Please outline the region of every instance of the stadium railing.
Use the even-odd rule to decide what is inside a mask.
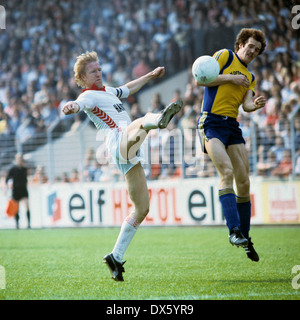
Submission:
[[[67,131],[64,128],[63,120],[59,119],[50,126],[47,131],[22,142],[22,136],[15,139],[6,139],[1,148],[0,158],[2,174],[8,169],[16,152],[22,152],[33,176],[36,167],[42,167],[50,183],[64,181],[62,177],[70,176],[73,171],[78,171],[80,181],[97,181],[101,170],[107,172],[108,155],[105,151],[104,141],[98,139],[97,131],[91,124],[87,117],[77,128]],[[150,136],[146,142],[146,159],[145,169],[149,179],[212,177],[217,174],[209,158],[202,154],[198,136],[196,129],[181,130],[175,127],[169,131],[163,130]],[[281,149],[289,149],[291,154],[292,169],[290,173],[286,175],[272,176],[271,166],[268,170],[263,166],[269,163],[269,152],[277,152],[275,138],[268,138],[267,126],[262,126],[260,118],[250,117],[249,131],[246,135],[246,147],[249,152],[250,174],[254,176],[263,176],[267,178],[280,178],[293,180],[299,178],[299,163],[300,151],[299,144],[300,130],[299,126],[300,120],[299,114],[300,104],[288,116],[289,129],[278,134],[285,145]],[[113,171],[110,179],[117,180],[123,180],[122,176]],[[279,162],[275,165],[279,167]]]

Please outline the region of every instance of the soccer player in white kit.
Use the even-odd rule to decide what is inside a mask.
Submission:
[[[144,170],[141,164],[144,160],[141,146],[147,135],[151,129],[161,129],[165,128],[176,113],[179,112],[183,104],[181,100],[174,101],[170,104],[159,114],[149,113],[142,117],[132,122],[128,114],[124,108],[120,99],[125,98],[137,92],[152,79],[161,78],[165,73],[164,67],[158,67],[145,75],[126,84],[118,88],[107,87],[103,86],[101,66],[96,52],[93,51],[84,53],[77,57],[74,67],[75,79],[78,85],[84,88],[83,91],[75,101],[70,101],[63,107],[62,111],[67,115],[83,110],[93,122],[98,130],[103,130],[106,137],[106,145],[114,161],[125,177],[129,195],[134,205],[134,209],[132,213],[126,217],[123,223],[117,240],[111,253],[105,256],[103,261],[107,264],[113,279],[117,281],[124,281],[122,273],[125,272],[123,265],[123,257],[129,245],[139,226],[149,212],[149,194]]]

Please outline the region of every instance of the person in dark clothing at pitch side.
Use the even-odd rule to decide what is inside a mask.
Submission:
[[[6,177],[6,184],[9,184],[9,181],[12,181],[12,198],[16,201],[20,202],[21,200],[25,204],[27,212],[28,228],[30,228],[30,215],[28,195],[27,182],[27,169],[25,166],[24,160],[22,154],[18,153],[15,158],[15,164],[10,168]],[[19,211],[15,217],[17,230],[19,227]]]

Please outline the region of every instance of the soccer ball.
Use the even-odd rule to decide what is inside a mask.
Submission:
[[[206,55],[202,56],[201,56],[194,61],[192,68],[192,73],[197,82],[201,84],[208,84],[214,81],[217,77],[220,71],[219,64],[213,57]]]

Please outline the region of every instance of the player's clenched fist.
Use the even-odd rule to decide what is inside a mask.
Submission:
[[[151,74],[153,78],[160,78],[164,76],[165,72],[165,68],[163,67],[158,67],[152,71]]]
[[[79,112],[80,108],[78,104],[76,102],[72,101],[68,102],[62,109],[62,112],[66,115],[67,115]]]

